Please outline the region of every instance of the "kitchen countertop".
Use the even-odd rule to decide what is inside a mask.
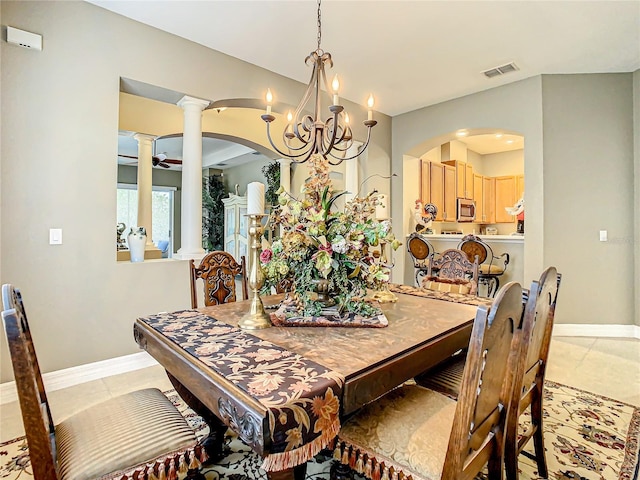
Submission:
[[[524,235],[476,235],[487,243],[524,243]],[[423,234],[427,239],[440,240],[446,240],[458,242],[464,237],[464,234]]]

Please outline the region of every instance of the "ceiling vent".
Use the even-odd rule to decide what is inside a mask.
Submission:
[[[492,78],[506,74],[512,72],[519,70],[519,69],[515,63],[511,62],[511,63],[507,64],[484,71],[483,74],[488,78]]]

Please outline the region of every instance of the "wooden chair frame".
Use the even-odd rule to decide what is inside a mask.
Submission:
[[[518,456],[532,437],[534,441],[535,460],[537,464],[539,475],[544,478],[548,477],[543,435],[543,411],[544,383],[557,299],[561,278],[554,267],[549,267],[544,271],[539,280],[532,283],[523,321],[520,352],[516,366],[516,378],[522,379],[513,387],[511,403],[512,407],[508,415],[505,436],[505,472],[508,480],[517,480],[519,476],[518,471]],[[531,422],[529,428],[524,432],[519,432],[519,418],[530,406]]]
[[[5,283],[2,288],[3,307],[2,318],[4,324],[14,371],[20,406],[22,413],[34,478],[38,480],[58,480],[57,469],[57,447],[55,435],[55,428],[41,374],[20,291]]]
[[[500,286],[499,277],[505,272],[510,260],[509,253],[504,253],[498,256],[494,255],[492,248],[480,238],[472,234],[468,234],[462,238],[457,248],[465,252],[469,261],[473,261],[476,256],[478,257],[479,271],[479,282],[487,285],[488,292],[487,293],[489,297],[494,296]],[[500,269],[500,273],[492,273],[494,265]],[[486,272],[483,272],[484,267],[486,267]],[[504,265],[500,266],[501,262]]]
[[[441,476],[442,480],[471,480],[487,465],[490,479],[502,479],[505,424],[514,381],[516,381],[515,358],[515,347],[518,343],[524,308],[522,300],[522,288],[518,283],[510,282],[499,291],[492,307],[482,306],[478,307],[469,345],[468,361],[465,366],[459,399],[456,407]],[[380,464],[380,459],[375,457],[375,450],[369,446],[352,443],[342,432],[337,436],[346,444],[339,446],[350,452],[350,458],[341,455],[342,462],[350,462],[360,453],[364,451],[371,461]],[[332,468],[331,480],[343,478],[345,468]],[[396,469],[394,473],[399,478],[406,478],[410,474]],[[423,388],[406,386],[400,388]],[[355,429],[359,429],[360,425],[356,424]],[[397,457],[392,460],[397,463]]]
[[[204,305],[209,306],[237,301],[236,287],[236,276],[241,275],[243,299],[248,300],[247,273],[245,256],[241,257],[240,263],[236,262],[232,255],[224,251],[213,251],[204,256],[197,268],[194,261],[190,259],[190,280],[192,309],[198,308],[197,299],[197,280],[202,278],[204,286]]]
[[[416,270],[415,277],[417,286],[421,286],[421,279],[428,274],[429,264],[431,257],[433,257],[435,252],[433,247],[429,241],[422,235],[414,231],[409,237],[407,244],[407,250],[413,261],[414,267]]]
[[[477,295],[478,275],[478,257],[471,263],[467,258],[466,252],[456,249],[447,249],[437,257],[431,256],[429,260],[429,265],[427,274],[428,278],[440,278],[450,280],[470,280],[473,284]]]
[[[518,353],[514,376],[519,380],[513,385],[511,404],[505,431],[505,471],[508,480],[518,480],[518,456],[533,436],[534,442],[534,459],[537,463],[539,475],[546,478],[548,473],[543,438],[543,388],[557,298],[562,276],[553,267],[549,267],[542,274],[539,281],[534,281],[527,296],[523,291],[523,301],[526,305],[521,328],[520,343],[516,346]],[[458,397],[462,384],[461,372],[465,362],[465,354],[463,352],[415,378],[417,383],[454,398]],[[529,406],[531,410],[531,426],[524,432],[519,432],[519,419]]]

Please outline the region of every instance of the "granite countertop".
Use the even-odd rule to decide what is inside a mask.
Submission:
[[[508,243],[524,243],[524,235],[476,235],[481,239],[489,243],[493,242]],[[464,234],[423,234],[427,239],[442,240],[448,240],[452,241],[459,242],[462,237],[464,237]]]

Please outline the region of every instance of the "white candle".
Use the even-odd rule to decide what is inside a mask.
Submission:
[[[389,218],[387,196],[381,193],[378,197],[378,205],[376,205],[376,209],[375,214],[377,220],[384,220]]]
[[[368,104],[368,119],[369,121],[373,120],[373,114],[374,98],[372,94],[370,94],[367,104]]]
[[[248,184],[247,189],[247,215],[264,215],[265,197],[264,198],[265,191],[265,184],[258,182],[253,182]]]
[[[270,89],[268,89],[266,95],[267,108],[266,111],[267,114],[271,114],[271,104],[273,100],[273,97],[271,92]]]
[[[337,75],[336,74],[332,82],[333,96],[333,105],[338,105],[339,103],[339,80]]]

